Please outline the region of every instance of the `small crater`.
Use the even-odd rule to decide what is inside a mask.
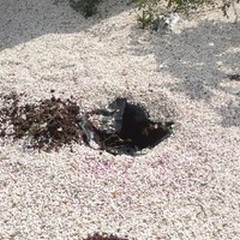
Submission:
[[[173,122],[152,122],[148,113],[143,107],[128,102],[126,98],[118,98],[106,108],[97,110],[87,114],[85,125],[85,135],[84,139],[87,144],[94,148],[105,150],[115,155],[120,154],[132,154],[145,148],[152,148],[168,137],[169,137],[172,132],[172,128]]]
[[[22,101],[23,94],[12,93],[3,97],[3,108],[0,109],[0,137],[5,139],[10,137],[14,141],[18,139],[24,139],[24,148],[42,149],[46,151],[57,150],[64,145],[75,143],[82,144],[84,143],[94,149],[100,150],[104,150],[114,155],[123,154],[133,155],[137,152],[145,148],[152,148],[172,134],[172,128],[173,122],[155,122],[151,120],[148,112],[141,106],[128,102],[126,98],[118,98],[105,108],[96,110],[80,115],[80,108],[72,96],[70,99],[63,99],[52,96],[51,98],[41,100],[35,103],[26,103]]]

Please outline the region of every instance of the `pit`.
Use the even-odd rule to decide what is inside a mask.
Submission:
[[[122,154],[128,154],[132,155],[146,148],[152,148],[171,135],[173,122],[155,122],[151,120],[148,112],[141,106],[130,102],[125,98],[118,98],[109,105],[109,106],[103,109],[99,109],[88,113],[85,119],[87,120],[82,128],[85,130],[84,141],[91,147],[96,148],[95,142],[99,149],[108,151],[110,153],[115,155]]]
[[[125,98],[117,98],[105,108],[95,110],[82,114],[80,107],[74,97],[66,99],[62,99],[53,95],[48,99],[44,99],[34,103],[21,104],[21,99],[25,94],[12,93],[3,97],[3,103],[4,107],[0,109],[0,137],[5,139],[10,137],[13,141],[20,139],[24,139],[24,147],[47,151],[57,150],[65,145],[72,145],[73,143],[84,144],[96,150],[102,151],[106,151],[114,155],[120,155],[122,154],[133,155],[147,148],[151,149],[172,134],[173,121],[163,122],[155,122],[151,120],[148,111],[138,104],[134,104]],[[11,131],[8,130],[11,125]]]

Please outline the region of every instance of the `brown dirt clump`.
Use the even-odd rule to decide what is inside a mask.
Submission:
[[[54,96],[49,99],[41,100],[36,103],[27,103],[24,105],[19,105],[21,95],[12,92],[11,94],[4,96],[4,103],[5,107],[0,110],[0,136],[4,137],[8,136],[12,136],[14,140],[23,138],[24,137],[28,138],[30,141],[29,147],[47,150],[57,149],[65,144],[69,144],[73,142],[79,142],[82,140],[81,135],[81,130],[78,125],[80,120],[79,107],[73,99],[65,99],[63,100]],[[11,125],[13,131],[8,132],[9,125]]]
[[[44,150],[49,151],[54,149],[56,150],[64,145],[74,143],[83,143],[95,149],[101,150],[105,150],[114,155],[121,154],[132,154],[145,148],[151,148],[172,134],[172,126],[173,122],[154,122],[150,120],[148,112],[140,106],[129,103],[126,98],[118,98],[104,109],[97,109],[80,116],[80,108],[72,96],[70,99],[63,99],[53,96],[48,99],[41,100],[35,103],[22,102],[24,94],[11,93],[2,97],[4,107],[0,109],[0,137],[5,138],[12,137],[13,141],[19,139],[24,139],[24,147]],[[96,143],[98,147],[95,147]]]
[[[83,240],[128,240],[124,238],[120,238],[116,236],[111,234],[112,235],[109,235],[105,234],[101,235],[98,233],[93,234],[95,235],[89,236]]]

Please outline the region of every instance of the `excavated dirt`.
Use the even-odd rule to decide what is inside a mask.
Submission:
[[[56,150],[66,144],[70,144],[74,142],[80,144],[84,142],[90,147],[101,150],[105,150],[114,155],[121,154],[132,154],[145,148],[152,148],[171,134],[172,130],[171,126],[172,122],[163,123],[150,121],[148,112],[140,106],[130,103],[124,98],[118,98],[104,109],[98,109],[80,116],[80,109],[73,97],[70,99],[61,99],[54,96],[48,99],[43,99],[36,103],[31,103],[21,104],[21,98],[24,94],[11,93],[11,94],[3,96],[4,107],[0,110],[0,137],[11,137],[15,140],[25,138],[28,148],[40,149],[48,151],[52,150]]]
[[[120,238],[114,235],[109,235],[109,236],[106,234],[101,235],[98,233],[93,234],[95,235],[89,236],[83,240],[128,240],[124,238]]]
[[[73,142],[81,142],[82,132],[77,123],[80,121],[79,112],[80,108],[73,99],[62,100],[53,96],[49,99],[41,100],[39,102],[30,104],[20,105],[20,101],[21,95],[12,92],[11,94],[4,96],[4,102],[6,106],[0,110],[0,135],[3,137],[12,136],[13,140],[20,139],[25,137],[30,139],[29,146],[35,149],[42,149],[48,151],[53,149],[57,149],[65,144],[69,144]],[[9,126],[12,126],[12,131],[8,131]]]

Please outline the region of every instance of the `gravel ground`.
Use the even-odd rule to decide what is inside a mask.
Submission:
[[[73,145],[72,150],[65,146],[58,152],[23,151],[22,141],[12,143],[1,142],[0,155],[0,239],[72,239],[83,239],[88,235],[98,231],[138,240],[209,239],[240,239],[240,81],[229,81],[228,74],[240,74],[240,23],[233,24],[234,16],[230,13],[230,19],[223,18],[221,12],[217,10],[195,17],[191,22],[181,19],[172,33],[162,35],[137,29],[134,9],[117,0],[104,2],[100,14],[86,20],[64,3],[54,4],[49,0],[2,0],[0,8],[0,85],[1,93],[8,93],[12,91],[25,92],[28,97],[27,101],[32,102],[50,96],[50,90],[55,89],[56,95],[67,97],[73,94],[76,98],[83,111],[106,105],[117,97],[126,97],[132,101],[140,103],[148,109],[153,119],[161,119],[161,112],[174,119],[175,123],[173,135],[153,149],[135,157],[127,156],[113,156],[105,152],[100,153],[83,145]]]

